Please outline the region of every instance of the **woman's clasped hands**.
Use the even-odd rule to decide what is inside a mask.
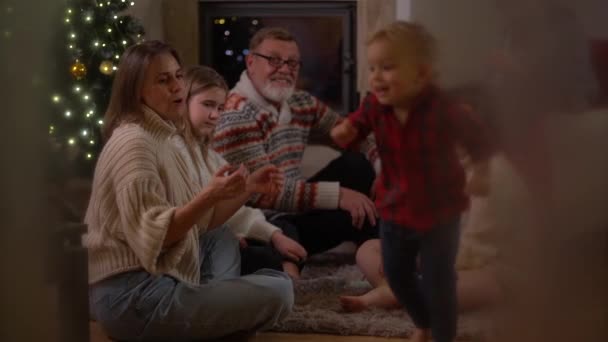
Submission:
[[[222,199],[227,199],[246,194],[252,194],[256,193],[268,195],[276,195],[282,188],[284,180],[284,176],[275,165],[267,165],[258,169],[250,174],[249,170],[242,164],[238,166],[230,165],[226,165],[216,171],[209,185],[213,189],[216,196]]]

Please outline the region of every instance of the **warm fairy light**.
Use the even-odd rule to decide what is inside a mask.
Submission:
[[[49,135],[58,137],[64,142],[64,146],[75,148],[81,144],[89,146],[86,150],[78,152],[80,160],[95,160],[97,156],[98,136],[100,128],[104,125],[104,121],[95,111],[100,86],[105,87],[105,83],[99,83],[97,74],[90,72],[94,67],[88,64],[95,63],[102,74],[109,76],[118,69],[117,65],[122,51],[131,44],[143,41],[142,34],[137,33],[139,25],[114,27],[117,23],[126,24],[124,20],[130,16],[122,16],[112,10],[118,1],[114,0],[97,0],[90,4],[84,5],[77,8],[67,7],[59,19],[64,21],[63,25],[70,25],[64,39],[68,41],[66,45],[70,54],[72,84],[66,84],[68,94],[50,93],[52,102],[64,108],[58,107],[60,115],[65,122],[66,128],[57,122],[47,126]],[[66,108],[72,100],[81,98],[80,108]],[[84,72],[76,74],[72,71],[73,67],[77,62]],[[135,6],[135,1],[129,0],[121,0],[124,8],[128,5]],[[0,32],[0,38],[11,34],[3,28]],[[100,59],[92,58],[99,53],[103,53]],[[94,30],[93,35],[89,34],[89,30]],[[72,127],[77,123],[81,127]],[[118,45],[118,49],[112,51]]]

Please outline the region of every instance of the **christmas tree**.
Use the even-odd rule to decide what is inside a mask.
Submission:
[[[53,162],[72,175],[90,175],[94,167],[94,162],[102,147],[101,132],[104,113],[110,97],[112,82],[120,57],[126,48],[143,40],[143,27],[136,19],[123,13],[129,6],[134,6],[134,1],[122,0],[66,0],[67,4],[62,20],[56,61],[56,91],[51,94],[53,113],[49,129],[54,155]]]

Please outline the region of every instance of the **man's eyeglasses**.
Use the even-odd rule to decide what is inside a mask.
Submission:
[[[302,63],[302,62],[298,60],[290,59],[285,60],[279,57],[269,56],[253,52],[252,55],[266,59],[270,66],[271,66],[278,69],[282,67],[282,66],[286,64],[289,68],[289,69],[294,70],[300,67]]]

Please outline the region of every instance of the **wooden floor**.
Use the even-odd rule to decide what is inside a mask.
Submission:
[[[365,336],[341,336],[317,334],[297,334],[275,333],[260,333],[251,338],[247,341],[256,342],[327,342],[398,342],[407,342],[409,339],[397,338],[385,338]],[[106,337],[97,324],[91,322],[90,327],[91,335],[90,342],[110,342],[111,340]]]
[[[386,342],[406,342],[410,340],[401,338],[387,338],[364,336],[340,336],[332,335],[310,334],[296,334],[274,333],[261,333],[251,340],[257,342],[309,342],[313,341],[318,342]]]

